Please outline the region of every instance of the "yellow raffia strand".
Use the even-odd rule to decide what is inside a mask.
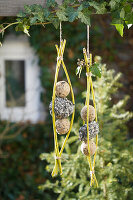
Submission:
[[[91,176],[91,180],[90,185],[91,187],[94,183],[95,180],[95,182],[97,187],[98,187],[98,183],[96,178],[94,170],[95,167],[96,153],[95,151],[94,157],[93,164],[92,163],[90,153],[90,145],[89,141],[90,143],[89,136],[89,105],[90,91],[90,87],[91,89],[93,100],[93,102],[95,110],[96,121],[97,123],[97,117],[96,106],[94,93],[92,80],[91,75],[89,70],[89,66],[93,65],[92,64],[92,56],[90,53],[90,61],[88,57],[87,58],[87,53],[85,48],[83,49],[84,59],[86,64],[86,68],[87,82],[87,92],[85,105],[87,105],[87,137],[88,149],[89,155],[87,156],[90,168]],[[96,137],[96,150],[97,152],[98,140],[98,134]],[[84,125],[84,120],[83,123]]]
[[[65,65],[63,59],[64,49],[65,51],[66,40],[62,40],[60,45],[60,49],[57,44],[56,46],[57,52],[57,61],[55,77],[54,85],[53,90],[52,105],[52,109],[53,125],[54,135],[55,151],[55,165],[52,172],[52,176],[54,176],[58,174],[58,169],[59,167],[60,175],[62,175],[61,158],[62,154],[64,149],[69,136],[72,128],[74,118],[75,110],[74,108],[74,111],[72,115],[70,126],[70,128],[67,134],[60,151],[59,152],[59,147],[58,142],[56,129],[55,122],[54,104],[55,100],[55,95],[56,85],[58,77],[58,74],[62,63],[63,68],[67,78],[67,80],[69,84],[72,97],[72,101],[75,106],[75,104],[74,95],[70,79]]]

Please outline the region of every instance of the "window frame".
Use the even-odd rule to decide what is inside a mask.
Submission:
[[[32,122],[36,122],[40,120],[40,114],[42,117],[42,113],[40,113],[40,111],[44,113],[40,100],[41,87],[40,80],[39,75],[40,77],[40,69],[38,66],[38,60],[32,48],[31,48],[27,39],[27,37],[23,36],[8,36],[8,37],[3,44],[2,48],[0,48],[0,101],[0,119],[3,120],[8,120],[12,122],[22,121],[26,121],[29,120]],[[25,106],[23,107],[7,107],[6,104],[6,91],[5,68],[4,64],[5,60],[24,60],[25,64],[25,93]]]

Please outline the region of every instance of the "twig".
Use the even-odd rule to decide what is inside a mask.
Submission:
[[[13,139],[14,138],[20,134],[28,125],[26,124],[20,128],[17,132],[11,135],[4,136],[3,140]]]
[[[4,32],[4,30],[13,25],[21,23],[19,22],[13,22],[15,23],[11,23],[7,25],[7,26],[0,30],[2,31],[0,31],[1,33]]]

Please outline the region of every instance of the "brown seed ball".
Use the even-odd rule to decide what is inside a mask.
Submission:
[[[94,120],[95,118],[95,108],[91,105],[89,105],[89,120],[90,122]],[[85,121],[87,121],[87,106],[84,106],[81,111],[81,118]]]
[[[84,155],[88,156],[89,155],[88,148],[88,144],[84,142],[81,144],[81,151]],[[90,146],[90,156],[93,156],[95,154],[96,148],[96,144],[92,141],[89,142]]]
[[[68,95],[70,92],[70,88],[69,84],[65,81],[59,81],[58,83],[57,81],[56,88],[56,96],[63,98],[65,98],[67,95],[68,97]]]
[[[61,134],[65,134],[69,131],[70,127],[70,121],[67,119],[58,119],[56,122],[56,129],[58,133],[58,134],[63,135]]]

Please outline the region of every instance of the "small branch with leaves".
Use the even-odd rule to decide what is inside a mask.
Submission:
[[[32,25],[41,25],[45,26],[47,24],[53,24],[55,28],[58,28],[59,26],[60,21],[67,21],[71,23],[75,21],[75,20],[79,20],[83,23],[87,25],[91,26],[91,16],[94,14],[108,14],[111,16],[112,20],[111,25],[114,25],[122,37],[123,35],[123,31],[125,27],[129,28],[132,26],[133,22],[133,13],[132,2],[128,0],[123,1],[113,0],[105,1],[101,1],[95,0],[97,1],[89,0],[91,1],[86,0],[82,1],[83,0],[64,0],[62,4],[60,5],[59,6],[55,0],[47,0],[46,7],[44,8],[40,5],[36,4],[32,5],[25,5],[24,7],[24,11],[21,11],[17,16],[16,22],[9,23],[8,25],[4,26],[4,24],[0,24],[0,32],[3,36],[5,30],[11,26],[16,25],[15,30],[18,31],[22,31],[28,35],[30,37],[29,30]],[[1,42],[0,45],[2,45]]]
[[[93,76],[97,76],[97,77],[101,78],[101,59],[98,55],[97,57],[96,55],[94,63],[90,66],[89,65],[89,61],[88,63],[89,69]],[[79,66],[76,68],[76,75],[80,76],[78,77],[80,78],[82,72],[82,68],[83,69],[87,67],[85,60],[83,58],[82,60],[78,59],[77,65]]]

